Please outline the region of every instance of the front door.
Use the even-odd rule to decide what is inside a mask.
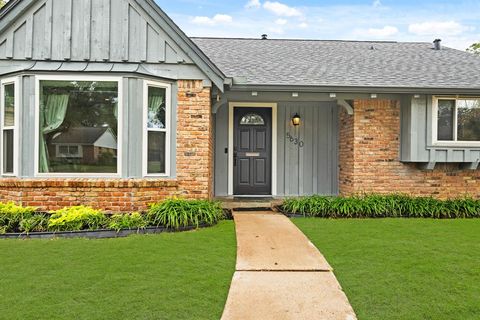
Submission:
[[[234,110],[234,151],[233,156],[234,175],[233,179],[234,189],[234,195],[271,195],[271,143],[272,141],[271,108],[236,107]]]

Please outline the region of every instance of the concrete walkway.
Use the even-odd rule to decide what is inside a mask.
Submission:
[[[315,246],[308,239],[287,217],[271,212],[234,212],[237,240],[237,256],[236,271],[233,277],[226,305],[222,316],[222,320],[264,320],[273,319],[277,320],[288,319],[356,320],[356,316],[332,271],[331,267]]]

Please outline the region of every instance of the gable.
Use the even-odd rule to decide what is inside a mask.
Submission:
[[[8,6],[0,19],[0,60],[68,61],[149,63],[180,64],[195,64],[218,86],[223,89],[223,75],[194,44],[152,0],[13,0],[14,4]]]

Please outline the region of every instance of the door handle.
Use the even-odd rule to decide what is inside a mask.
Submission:
[[[235,150],[233,153],[233,163],[234,161],[233,165],[236,166],[237,166],[237,153]]]

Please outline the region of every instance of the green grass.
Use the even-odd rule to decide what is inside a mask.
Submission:
[[[235,237],[233,221],[222,221],[213,227],[190,232],[135,236],[115,239],[0,240],[0,319],[181,319],[219,319],[224,306],[235,264]]]
[[[330,220],[314,218],[300,218],[292,220],[312,241],[321,251],[333,267],[336,275],[348,297],[360,320],[379,319],[437,320],[446,319],[480,319],[480,220],[383,219],[347,220]]]

